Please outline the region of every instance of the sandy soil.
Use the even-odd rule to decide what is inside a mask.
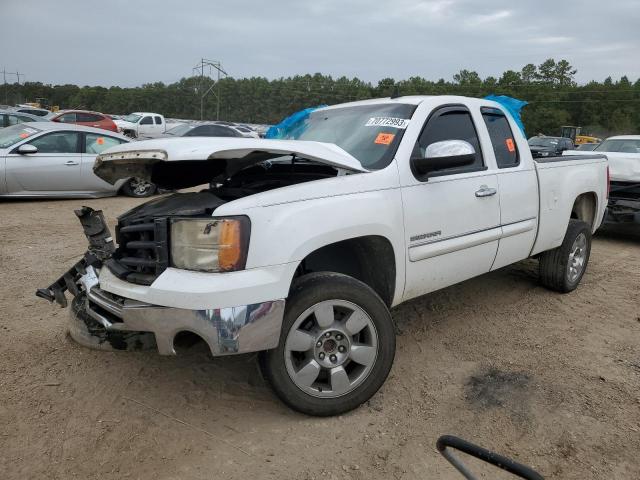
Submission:
[[[48,285],[83,253],[86,243],[72,210],[84,204],[103,209],[109,220],[138,202],[124,197],[95,200],[0,202],[0,476],[4,479],[50,478],[57,479],[237,479],[260,478],[297,479],[461,479],[434,448],[439,434],[455,434],[532,466],[549,478],[640,478],[640,235],[637,228],[630,236],[611,231],[594,239],[591,263],[579,289],[565,296],[547,291],[536,284],[536,261],[527,261],[401,305],[393,313],[399,332],[396,363],[383,389],[366,405],[347,415],[328,419],[309,418],[286,409],[265,386],[256,369],[255,356],[211,359],[198,345],[177,359],[150,353],[114,353],[89,350],[74,343],[66,334],[67,312],[33,296],[36,288]]]

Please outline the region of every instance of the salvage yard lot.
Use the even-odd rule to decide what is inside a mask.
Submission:
[[[399,332],[396,361],[388,381],[371,401],[350,414],[324,419],[305,417],[286,408],[261,381],[253,355],[212,359],[197,345],[175,359],[151,353],[114,353],[89,350],[72,342],[65,333],[68,312],[36,298],[33,291],[50,283],[84,253],[86,242],[72,209],[85,205],[104,210],[112,229],[117,215],[141,201],[122,197],[91,200],[0,202],[0,339],[0,476],[4,479],[46,478],[279,479],[421,479],[460,478],[434,448],[439,434],[455,434],[528,464],[549,478],[631,478],[640,476],[640,270],[640,228],[624,233],[608,229],[594,239],[589,269],[576,292],[561,296],[537,285],[535,261],[526,261],[401,305],[392,312]]]

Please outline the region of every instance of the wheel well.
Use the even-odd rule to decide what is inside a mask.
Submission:
[[[588,192],[582,194],[577,197],[572,208],[571,218],[583,221],[593,227],[595,220],[597,208],[597,195],[593,192]]]
[[[308,273],[315,272],[327,271],[345,274],[362,281],[374,290],[388,306],[391,306],[395,292],[396,272],[395,258],[393,248],[388,239],[380,236],[364,236],[345,240],[327,245],[312,252],[301,261],[294,278]]]

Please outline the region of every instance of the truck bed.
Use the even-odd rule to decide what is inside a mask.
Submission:
[[[593,233],[601,223],[606,205],[606,184],[601,180],[606,177],[607,156],[599,154],[590,154],[539,158],[535,159],[535,167],[538,178],[539,190],[539,225],[538,234],[531,255],[555,248],[561,244],[565,234],[575,199],[586,191],[595,196],[596,204],[595,218],[592,227]]]

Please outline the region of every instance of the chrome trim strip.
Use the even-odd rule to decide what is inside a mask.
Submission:
[[[499,240],[502,232],[501,227],[497,227],[487,230],[483,230],[470,235],[457,236],[444,243],[441,241],[409,248],[409,259],[413,262],[426,259],[464,249]]]
[[[536,224],[536,217],[531,217],[519,221],[479,230],[471,231],[466,233],[433,240],[429,240],[409,245],[409,260],[413,262],[484,244],[493,241],[527,232],[535,228]],[[447,244],[440,247],[436,245],[444,242],[448,242]],[[430,246],[428,245],[435,245],[430,248],[418,248]]]

